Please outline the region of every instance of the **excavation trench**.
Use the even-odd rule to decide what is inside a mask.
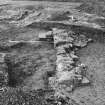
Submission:
[[[82,35],[86,37],[86,39],[92,38],[92,42],[88,43],[85,47],[81,48],[79,45],[77,48],[78,50],[74,49],[76,48],[77,45],[71,48],[67,46],[68,42],[62,43],[62,39],[61,41],[57,43],[52,39],[50,40],[48,39],[52,37],[46,38],[39,38],[39,42],[33,44],[29,43],[25,43],[21,44],[19,43],[11,44],[3,52],[8,53],[5,57],[5,62],[7,66],[8,78],[8,85],[11,87],[16,87],[21,86],[26,90],[31,90],[46,89],[51,88],[50,84],[49,83],[49,79],[58,76],[57,79],[61,80],[59,73],[58,74],[56,73],[60,70],[56,67],[58,66],[57,59],[60,55],[60,53],[63,53],[61,49],[60,52],[57,51],[59,46],[59,49],[63,44],[65,47],[66,53],[71,53],[73,49],[74,50],[75,50],[75,54],[78,58],[78,61],[76,57],[72,66],[74,67],[78,66],[78,64],[83,64],[87,67],[88,67],[86,76],[91,84],[87,85],[79,85],[81,81],[68,81],[70,80],[65,81],[65,77],[62,78],[63,80],[55,91],[55,93],[60,92],[57,90],[62,90],[62,83],[63,85],[66,90],[70,92],[66,92],[68,97],[70,97],[79,103],[81,103],[80,100],[82,100],[82,96],[89,99],[90,103],[95,99],[96,101],[98,97],[102,98],[104,91],[104,79],[105,81],[104,74],[104,66],[105,68],[104,59],[105,53],[104,49],[105,49],[104,45],[105,41],[104,35],[105,35],[104,31],[87,28],[70,26],[65,27],[65,26],[60,25],[56,27],[58,34],[63,36],[64,38],[66,32],[67,32],[72,36],[77,37]],[[45,33],[51,31],[55,26],[54,27],[50,26],[42,25],[42,28],[37,31],[37,30],[40,26],[35,26],[35,27],[32,24],[32,27],[30,26],[27,27],[27,32],[23,31],[16,34],[17,32],[13,32],[13,34],[15,33],[16,37],[13,37],[7,38],[15,41],[24,40],[28,41],[34,38],[38,39],[37,32],[38,34],[41,30],[41,33]],[[73,92],[71,88],[65,88],[65,86],[70,87],[71,85],[69,84],[74,84],[78,88],[74,88]],[[64,34],[61,34],[63,29],[67,31],[63,33]],[[53,32],[53,38],[56,36],[54,32]],[[101,88],[101,92],[99,92],[100,87]],[[56,84],[54,82],[53,86]],[[49,26],[49,29],[46,28]],[[58,31],[61,30],[61,33]],[[60,36],[57,38],[60,39]],[[72,43],[74,42],[70,42],[69,44]],[[74,62],[77,61],[77,64]],[[32,33],[36,32],[36,34]],[[30,38],[29,34],[31,34]],[[63,93],[65,94],[65,90]],[[91,97],[90,99],[90,95],[91,93]],[[72,74],[70,73],[71,74],[67,76],[69,76]],[[34,29],[34,28],[35,28],[35,32]],[[67,35],[66,38],[68,37]],[[97,78],[98,75],[98,80]],[[89,92],[84,92],[87,91]]]
[[[21,31],[13,30],[14,31],[13,33],[13,37],[8,37],[9,40],[12,40],[10,44],[10,42],[5,43],[5,50],[1,51],[6,54],[4,58],[4,61],[7,67],[6,66],[6,70],[8,73],[8,86],[11,87],[17,87],[21,86],[25,88],[26,89],[36,89],[34,90],[40,89],[44,89],[48,87],[48,77],[54,75],[55,69],[56,54],[54,53],[57,51],[55,51],[53,43],[50,43],[50,40],[42,40],[41,38],[39,41],[37,36],[39,32],[45,32],[46,30],[44,31],[38,28],[34,30],[35,29],[28,29],[27,27],[27,31],[23,29],[23,31],[21,28]],[[13,42],[12,44],[12,41],[20,41],[23,40],[24,42],[17,43]],[[30,41],[31,39],[37,40],[38,41],[32,43]],[[7,35],[10,34],[9,32]],[[14,37],[15,34],[16,37]],[[1,48],[3,47],[2,45]]]
[[[104,42],[105,40],[104,40],[104,32],[96,30],[96,31],[88,30],[86,31],[86,29],[82,29],[82,28],[79,29],[79,28],[75,27],[73,29],[71,28],[76,34],[80,33],[79,34],[83,34],[86,35],[86,37],[94,39],[94,43],[96,43],[98,41],[100,43],[100,42]],[[14,52],[14,50],[17,50],[18,53],[19,49],[21,49],[24,48],[24,46],[26,46],[27,47],[27,45],[22,45],[22,46],[20,46],[20,48],[17,46],[17,48],[15,47],[16,45],[14,47],[11,47],[12,50],[10,50]],[[13,66],[11,66],[12,65],[7,63],[9,72],[10,71],[12,70],[11,67],[14,68]],[[67,30],[70,30],[70,28],[67,28]],[[11,72],[10,75],[14,75]],[[97,36],[100,34],[100,37]],[[26,50],[30,48],[27,48],[25,49]],[[51,30],[51,26],[50,26],[50,30]],[[43,41],[43,38],[41,39]],[[44,41],[46,41],[45,39]],[[28,47],[30,47],[29,45]],[[16,83],[14,82],[14,84]],[[15,77],[15,76],[12,76]],[[39,46],[40,47],[40,45]],[[51,48],[51,49],[53,49]],[[31,28],[32,28],[32,27]],[[81,30],[82,30],[82,31]],[[53,41],[52,42],[53,42]],[[47,44],[48,44],[48,43]],[[51,44],[51,43],[50,44]],[[53,44],[53,43],[52,44]],[[90,44],[89,45],[90,45]],[[52,45],[53,46],[53,45]],[[20,50],[21,51],[21,50]],[[27,51],[26,51],[27,52]],[[21,54],[21,53],[20,53]],[[11,58],[10,58],[11,59]],[[7,62],[7,61],[6,61]],[[11,62],[11,61],[10,61]],[[49,74],[50,75],[50,74]],[[10,76],[11,77],[11,76]]]

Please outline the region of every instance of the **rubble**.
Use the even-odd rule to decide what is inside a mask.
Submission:
[[[51,79],[50,78],[50,83],[52,87],[52,85],[51,81],[54,79],[55,82],[56,80],[56,84],[53,84],[53,87],[55,91],[55,96],[58,97],[63,97],[67,95],[68,94],[67,91],[72,91],[77,87],[81,85],[82,85],[86,84],[85,85],[90,83],[89,79],[86,77],[87,67],[83,64],[82,63],[77,65],[76,64],[75,59],[79,60],[78,56],[76,55],[75,54],[75,50],[71,50],[69,49],[74,47],[74,46],[78,48],[79,47],[81,48],[86,46],[89,41],[90,41],[92,40],[87,38],[83,35],[79,35],[75,37],[72,37],[72,35],[70,35],[70,32],[66,32],[66,30],[56,29],[54,27],[53,31],[54,43],[55,48],[57,51],[56,57],[57,55],[56,64],[56,77],[55,77]],[[62,44],[57,45],[57,43],[58,43],[61,42]],[[68,53],[67,51],[66,49],[68,49]],[[65,43],[62,42],[66,41],[65,42]],[[75,66],[73,65],[74,63],[75,65]],[[65,86],[66,89],[64,89]],[[63,85],[64,87],[62,87]]]
[[[75,54],[78,54],[75,52],[82,48],[87,46],[88,43],[92,41],[92,39],[85,37],[88,36],[92,36],[96,37],[96,34],[100,34],[101,32],[105,31],[104,24],[104,17],[100,17],[96,15],[84,13],[75,9],[69,9],[71,8],[69,4],[67,2],[68,8],[69,6],[68,10],[65,10],[65,6],[63,6],[64,8],[62,9],[61,5],[57,5],[53,7],[53,3],[50,8],[47,4],[47,8],[45,7],[42,8],[40,4],[40,9],[33,9],[34,7],[36,8],[35,3],[33,8],[30,4],[31,9],[26,8],[27,6],[23,8],[21,6],[20,8],[15,5],[18,8],[8,8],[3,11],[2,11],[0,6],[0,21],[4,21],[3,25],[5,22],[18,30],[25,28],[28,32],[28,35],[25,31],[19,33],[19,36],[14,33],[11,32],[16,31],[12,29],[12,30],[8,32],[9,28],[4,30],[2,24],[1,25],[1,32],[3,32],[4,32],[2,39],[1,37],[1,45],[0,47],[2,53],[0,55],[0,92],[4,91],[4,87],[9,83],[9,86],[13,87],[23,85],[23,89],[26,93],[28,89],[29,90],[35,90],[42,89],[46,88],[46,84],[55,92],[54,97],[46,101],[55,101],[54,105],[66,105],[65,104],[65,100],[69,98],[71,102],[67,105],[71,104],[76,105],[80,105],[74,101],[76,100],[72,100],[71,98],[75,90],[76,91],[81,90],[82,86],[86,86],[91,84],[91,80],[87,75],[88,67],[80,61],[79,57]],[[50,60],[52,61],[54,56],[50,56],[52,55],[49,53],[53,51],[48,49],[44,47],[46,46],[41,46],[41,44],[45,45],[48,42],[48,46],[45,47],[49,47],[51,42],[54,49],[55,47],[56,53],[56,54],[53,52],[56,57],[53,63],[50,64]],[[11,73],[9,74],[11,77],[11,82],[7,82],[8,78],[8,75],[6,71],[4,71],[9,69]],[[9,52],[10,54],[10,58],[7,58],[7,62],[4,60],[5,56],[5,52]],[[38,38],[35,38],[35,35],[30,35],[33,34],[28,31],[29,28],[35,31],[32,33],[37,34]],[[15,102],[13,97],[13,103],[16,104],[17,102],[17,97]],[[34,32],[39,28],[40,33]],[[21,103],[24,104],[33,104],[31,103],[26,102],[28,103]],[[49,84],[45,80],[43,79],[49,80]],[[32,99],[35,103],[36,105],[36,100]],[[78,91],[77,95],[80,99]],[[101,25],[99,21],[103,22]],[[38,43],[42,43],[40,44],[36,47]],[[86,100],[88,100],[87,97],[89,96],[86,96]],[[7,30],[7,33],[3,31]],[[27,94],[23,94],[26,96],[27,98]],[[10,36],[7,34],[12,34]],[[85,90],[89,87],[85,87],[87,88],[83,90]],[[102,95],[100,93],[100,95],[98,98]],[[12,92],[11,94],[15,95]],[[45,55],[44,53],[46,53],[46,57]],[[6,67],[8,65],[8,69]],[[26,98],[24,102],[27,100]],[[24,4],[20,4],[23,5],[24,7]],[[95,92],[91,93],[94,94]],[[3,49],[4,52],[2,52]],[[5,65],[6,62],[7,65]],[[37,67],[36,65],[37,62]]]
[[[79,35],[81,36],[77,36],[73,43],[75,45],[73,46],[79,47],[83,47],[87,46],[87,43],[91,41],[91,39],[87,39],[84,35]]]

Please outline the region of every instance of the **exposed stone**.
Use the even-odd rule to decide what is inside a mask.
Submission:
[[[61,54],[65,54],[66,52],[64,48],[60,47],[58,48],[57,49],[57,55]]]
[[[88,44],[86,43],[82,43],[80,40],[78,43],[77,41],[74,45],[78,47],[84,47]]]
[[[59,63],[58,65],[57,63],[57,68],[55,68],[59,71],[68,71],[72,70],[73,66],[71,65],[69,64],[71,63]]]
[[[88,78],[84,77],[83,78],[81,83],[84,84],[89,84],[90,82]]]
[[[6,54],[4,53],[0,53],[0,63],[4,63],[4,58]]]
[[[47,37],[52,35],[52,31],[47,31],[49,32],[41,33],[40,33],[38,37],[41,38],[47,38]]]
[[[58,72],[57,75],[59,83],[63,81],[70,80],[71,80],[74,74],[73,71],[68,72],[70,71],[61,71],[63,72]]]
[[[71,65],[73,63],[73,59],[68,56],[64,56],[62,55],[57,57],[57,61],[55,62],[60,63],[66,62],[64,63],[69,62],[70,62]],[[63,56],[63,57],[62,58],[62,56]]]
[[[87,46],[87,43],[92,41],[92,40],[87,38],[83,35],[80,35],[79,37],[78,35],[73,43],[74,46],[79,47],[83,47]]]
[[[78,59],[78,56],[76,56],[73,50],[70,54],[71,58],[76,59]]]
[[[73,36],[74,35],[71,35],[75,33],[70,33],[68,32],[67,34],[66,30],[53,29],[53,32],[54,30],[56,34],[53,35],[54,39],[54,44],[57,51],[56,68],[56,78],[57,82],[56,84],[55,93],[56,96],[60,97],[60,96],[64,98],[64,97],[68,95],[69,94],[65,91],[69,91],[70,92],[74,90],[74,89],[82,84],[88,84],[91,82],[87,79],[86,74],[87,68],[84,64],[80,63],[79,65],[76,65],[76,60],[75,59],[79,60],[78,56],[75,55],[75,49],[79,47],[82,48],[80,47],[85,47],[90,40],[91,42],[91,40],[87,38],[83,35]],[[76,47],[74,50],[73,47]],[[61,43],[58,45],[56,44]],[[67,87],[69,88],[66,89],[66,87]],[[73,63],[74,65],[75,63],[75,65],[74,67]],[[64,88],[65,87],[65,90]]]

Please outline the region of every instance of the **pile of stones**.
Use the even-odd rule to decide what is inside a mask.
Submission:
[[[79,61],[79,57],[75,54],[76,51],[83,47],[87,46],[88,42],[93,41],[90,39],[86,38],[86,36],[82,35],[78,35],[74,33],[71,31],[69,31],[62,29],[53,28],[53,34],[54,42],[54,46],[57,52],[56,55],[57,59],[56,60],[56,73],[55,77],[50,77],[49,79],[49,83],[51,86],[55,91],[55,96],[57,97],[61,97],[66,98],[64,97],[69,97],[69,93],[73,91],[76,88],[80,86],[89,85],[90,83],[90,82],[86,75],[87,73],[88,68],[84,64]]]

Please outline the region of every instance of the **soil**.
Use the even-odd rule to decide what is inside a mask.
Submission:
[[[105,103],[105,81],[104,83],[105,79],[105,45],[104,43],[100,43],[99,42],[90,44],[85,48],[81,49],[78,53],[79,53],[80,61],[87,65],[88,67],[88,74],[89,72],[88,78],[89,78],[91,82],[91,86],[86,87],[78,89],[73,93],[73,98],[81,105],[104,105]]]
[[[58,103],[61,105],[105,105],[105,35],[105,29],[104,31],[99,28],[92,28],[94,27],[89,28],[89,26],[85,27],[83,24],[83,26],[67,25],[62,24],[50,23],[50,24],[46,22],[41,24],[42,23],[36,23],[32,20],[32,24],[22,27],[17,27],[13,24],[9,23],[12,19],[15,20],[13,16],[10,20],[6,19],[2,20],[1,18],[0,23],[0,53],[6,54],[5,55],[5,56],[2,60],[2,56],[0,59],[0,73],[4,73],[3,75],[7,75],[6,73],[8,73],[7,79],[6,84],[2,82],[2,78],[0,76],[0,90],[3,86],[4,90],[5,91],[0,91],[0,105],[59,105],[55,101],[59,101],[54,98],[54,91],[50,86],[49,81],[49,77],[51,77],[55,76],[56,72],[56,50],[54,47],[54,43],[52,39],[49,40],[45,39],[39,39],[39,34],[45,33],[49,31],[53,28],[62,28],[70,31],[70,30],[74,32],[76,35],[81,34],[86,35],[86,37],[90,38],[94,41],[90,43],[86,46],[87,47],[82,48],[78,51],[76,53],[79,58],[80,62],[84,64],[88,67],[87,77],[91,83],[87,86],[82,86],[78,87],[73,91],[70,94],[68,93],[72,100],[71,103],[67,104],[65,101],[63,104]],[[48,2],[44,4],[44,7],[42,5],[44,2],[41,5],[37,7],[37,5],[39,5],[39,2],[33,3],[35,2],[30,2],[31,5],[27,6],[28,2],[24,3],[25,2],[21,2],[18,4],[22,9],[22,5],[26,10],[28,9],[29,14],[24,16],[18,20],[18,22],[22,22],[20,20],[28,16],[32,11],[36,10],[41,11],[42,15],[36,18],[41,18],[46,20],[47,16],[48,15],[53,17],[47,20],[52,21],[63,21],[67,20],[67,22],[70,18],[68,16],[72,10],[71,14],[75,13],[74,17],[75,16],[77,16],[79,12],[75,11],[74,6],[75,8],[81,4],[79,3],[70,3],[58,2],[56,3],[52,2],[48,3]],[[99,18],[99,20],[94,20],[95,16],[90,21],[98,24],[104,26],[105,24],[103,23],[105,20],[104,18],[103,21]],[[25,41],[27,42],[14,43],[11,43],[8,41]],[[104,14],[99,14],[93,11],[92,12],[88,11],[88,12],[93,13],[95,13],[101,16],[104,16]],[[77,10],[83,9],[85,5],[84,4]],[[80,17],[86,18],[85,17],[81,12]],[[33,43],[29,42],[32,41],[37,41]],[[43,8],[47,6],[46,10]],[[30,23],[31,19],[28,20]],[[4,9],[8,8],[8,6]],[[13,15],[12,13],[11,11],[11,15]],[[22,23],[26,25],[24,22]],[[85,11],[84,9],[82,12]],[[18,6],[17,9],[19,8]],[[66,8],[61,8],[64,7]]]

